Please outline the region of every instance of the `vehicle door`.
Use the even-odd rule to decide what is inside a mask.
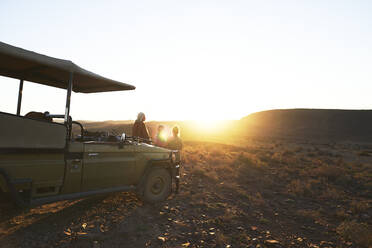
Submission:
[[[66,162],[65,170],[65,174],[64,181],[61,193],[65,194],[78,192],[81,191],[81,186],[83,171],[83,162],[84,144],[81,142],[74,142],[70,141],[68,145],[67,151],[65,155],[65,164]]]
[[[135,155],[134,146],[131,144],[119,144],[119,142],[97,142],[86,142],[84,145],[84,157],[82,185],[84,191],[95,190],[100,189],[134,184],[133,175],[135,168]]]

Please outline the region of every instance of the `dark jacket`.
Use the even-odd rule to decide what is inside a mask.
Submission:
[[[147,129],[144,123],[144,122],[136,120],[133,126],[132,132],[132,136],[135,137],[137,137],[149,140],[149,134]]]

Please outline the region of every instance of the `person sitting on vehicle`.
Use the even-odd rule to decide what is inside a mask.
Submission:
[[[167,137],[164,125],[160,125],[162,124],[158,125],[158,130],[157,134],[155,138],[155,145],[161,147],[165,147],[166,145],[166,141]]]
[[[132,129],[132,135],[133,137],[137,137],[142,139],[150,141],[149,135],[148,131],[144,122],[146,119],[145,114],[141,112],[139,112],[137,118]]]
[[[179,128],[178,126],[174,126],[172,130],[172,136],[167,143],[167,148],[173,150],[182,150],[183,144],[183,143],[180,137],[179,136]]]

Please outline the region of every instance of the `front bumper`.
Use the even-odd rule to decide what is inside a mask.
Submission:
[[[175,158],[177,158],[173,161],[172,162],[172,179],[174,179],[175,185],[175,192],[177,195],[179,191],[180,177],[180,171],[181,165],[180,156],[180,152],[178,151],[173,151],[171,152],[175,154]]]
[[[175,174],[174,179],[175,177],[175,193],[178,194],[179,192],[180,175],[180,164],[176,164],[178,165],[175,165],[175,172],[176,170]]]

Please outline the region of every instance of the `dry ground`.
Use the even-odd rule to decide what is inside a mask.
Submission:
[[[4,204],[0,209],[0,247],[200,247],[372,247],[372,150],[370,146],[354,144],[318,144],[293,142],[263,141],[252,140],[243,146],[237,146],[203,142],[186,142],[183,154],[183,165],[181,193],[156,206],[144,205],[132,193],[117,193],[73,201],[65,201],[42,206],[23,211],[16,210]]]

